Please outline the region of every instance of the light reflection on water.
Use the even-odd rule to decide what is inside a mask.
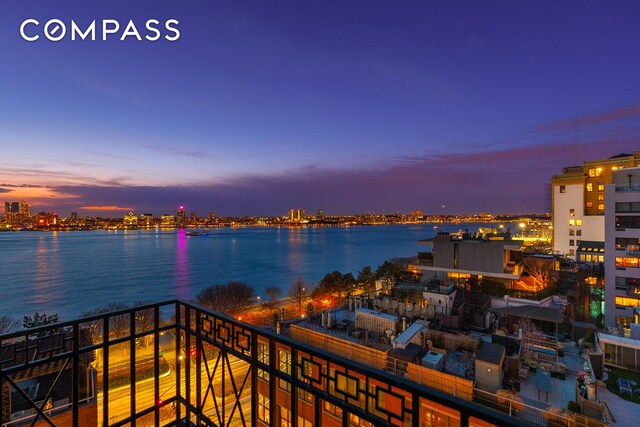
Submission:
[[[200,290],[211,284],[239,280],[252,284],[259,296],[269,284],[280,286],[285,296],[293,279],[299,276],[312,283],[319,281],[326,273],[336,270],[356,274],[363,266],[370,265],[375,268],[388,258],[412,256],[425,248],[418,245],[417,241],[434,235],[433,225],[331,228],[250,228],[210,230],[207,236],[186,236],[184,230],[85,231],[50,233],[28,232],[0,233],[0,313],[18,318],[36,311],[59,314],[62,320],[75,318],[80,312],[113,302],[131,303],[141,300],[157,301],[174,298],[193,299]],[[462,228],[477,229],[477,224],[439,225],[438,231],[454,231]]]

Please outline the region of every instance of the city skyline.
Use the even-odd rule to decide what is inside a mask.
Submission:
[[[250,2],[198,2],[185,5],[174,2],[113,2],[97,5],[33,1],[3,4],[0,31],[0,93],[0,145],[4,153],[0,173],[0,195],[5,200],[23,200],[66,217],[73,210],[82,215],[120,216],[128,211],[161,213],[182,203],[199,213],[214,209],[221,216],[281,215],[293,207],[337,213],[410,211],[416,209],[435,214],[526,212],[544,212],[544,192],[550,176],[575,162],[574,139],[577,143],[577,162],[638,150],[640,129],[640,91],[633,72],[640,63],[632,42],[640,36],[636,23],[640,9],[635,3],[573,2],[514,5],[495,2],[471,3],[305,2],[279,2],[276,6]],[[180,20],[181,39],[176,42],[26,42],[19,37],[19,25],[25,18],[73,20],[85,25],[93,19],[114,18],[142,22],[150,18]]]

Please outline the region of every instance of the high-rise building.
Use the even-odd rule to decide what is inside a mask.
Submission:
[[[629,329],[633,318],[633,308],[640,306],[640,168],[628,168],[628,169],[613,171],[611,184],[605,186],[605,197],[607,201],[605,212],[605,251],[608,255],[605,259],[605,326],[621,325],[624,329]]]
[[[560,175],[553,176],[551,180],[552,190],[553,248],[555,253],[574,258],[581,241],[604,242],[605,185],[611,183],[612,173],[619,169],[633,167],[640,165],[640,151],[632,154],[620,154],[607,159],[587,161],[581,166],[565,167]]]
[[[24,221],[31,217],[31,209],[29,204],[25,201],[21,201],[19,204],[19,213]]]
[[[176,226],[179,228],[184,228],[186,224],[186,212],[184,208],[184,206],[180,206],[178,210],[177,209],[176,220]]]

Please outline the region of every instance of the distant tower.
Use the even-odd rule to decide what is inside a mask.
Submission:
[[[184,208],[184,206],[180,206],[178,210],[177,209],[176,220],[176,227],[180,228],[184,228],[185,226],[186,220],[185,222],[186,216],[186,212]]]
[[[321,219],[324,218],[324,214],[322,210],[318,210],[316,214],[316,217]]]
[[[28,220],[31,216],[31,209],[29,204],[25,201],[21,201],[19,205],[19,212],[22,217],[23,220]]]
[[[305,213],[304,209],[298,209],[296,213],[296,220],[300,221],[300,220],[304,219]]]
[[[211,221],[215,220],[216,216],[215,212],[213,211],[212,210],[209,214],[209,218]]]
[[[288,218],[290,221],[294,221],[295,219],[296,211],[293,209],[291,209],[288,214]]]

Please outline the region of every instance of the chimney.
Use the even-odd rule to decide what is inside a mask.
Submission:
[[[404,332],[406,330],[407,326],[407,321],[406,317],[403,317],[402,320],[402,331]]]

